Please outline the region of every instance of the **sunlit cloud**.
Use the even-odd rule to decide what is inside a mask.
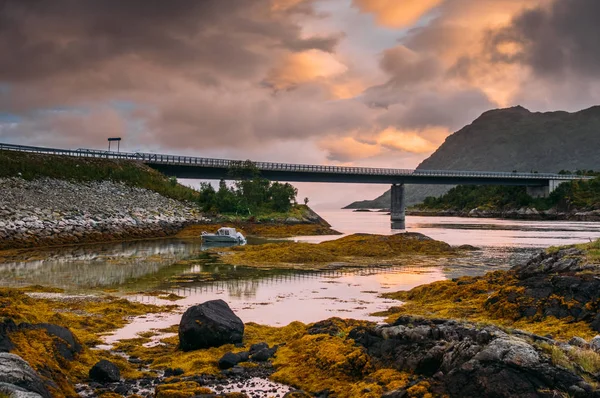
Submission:
[[[440,4],[443,0],[353,0],[353,5],[363,12],[374,14],[377,22],[382,25],[395,28],[406,27],[411,25],[418,21],[422,16]]]
[[[392,127],[388,127],[379,132],[371,133],[362,133],[357,132],[355,136],[348,136],[341,138],[328,138],[320,141],[319,145],[323,150],[327,152],[329,160],[347,163],[362,159],[378,156],[388,152],[406,153],[415,154],[427,154],[433,152],[450,133],[447,129],[440,127],[433,127],[420,130],[399,130]]]
[[[347,67],[341,63],[331,54],[317,50],[303,51],[305,52],[287,54],[278,65],[269,71],[264,83],[268,86],[276,90],[288,90],[296,87],[301,84],[326,79],[343,73],[347,71]]]
[[[424,132],[414,131],[400,131],[394,128],[387,128],[380,133],[378,140],[379,145],[392,149],[421,154],[426,153],[431,153],[439,146],[440,142],[433,142],[423,137]],[[434,128],[426,133],[434,137],[439,135],[440,132],[445,138],[449,133],[447,130],[442,128]]]

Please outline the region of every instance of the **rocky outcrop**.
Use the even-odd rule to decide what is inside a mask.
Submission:
[[[32,398],[38,396],[45,398],[51,398],[51,395],[38,374],[23,359],[16,355],[8,353],[0,353],[0,391],[9,391],[18,396]]]
[[[69,329],[58,325],[45,323],[35,324],[31,324],[23,322],[18,325],[11,319],[7,317],[0,325],[0,352],[9,352],[15,347],[10,338],[9,334],[21,330],[32,330],[41,329],[45,331],[53,340],[56,353],[66,360],[72,361],[77,354],[81,353],[83,349],[80,343]]]
[[[501,307],[515,306],[521,317],[535,317],[544,318],[550,316],[560,319],[567,318],[577,321],[585,321],[589,323],[591,328],[600,332],[600,265],[592,263],[587,259],[584,252],[576,248],[567,248],[552,252],[542,252],[532,258],[526,263],[513,267],[510,272],[514,272],[517,278],[516,287],[520,289],[520,293],[512,292],[500,292],[486,300],[486,307],[492,310]]]
[[[150,190],[132,187],[111,181],[91,182],[73,182],[46,178],[29,181],[18,178],[0,178],[0,249],[37,246],[95,242],[172,235],[188,224],[204,220],[196,207],[163,196]]]
[[[543,337],[527,334],[508,334],[499,328],[491,326],[479,327],[471,324],[442,319],[425,319],[408,316],[402,316],[394,324],[371,327],[361,327],[353,329],[349,336],[366,349],[369,355],[385,367],[389,367],[423,376],[431,385],[431,391],[438,395],[446,394],[452,397],[553,397],[561,394],[577,397],[600,397],[600,392],[574,372],[552,364],[551,357],[543,351],[539,344],[555,345],[554,341]],[[393,396],[404,396],[401,390]]]
[[[226,344],[233,344],[242,342],[244,330],[244,325],[240,318],[232,311],[225,301],[221,300],[212,300],[189,308],[183,315],[179,325],[179,332],[180,348],[185,351],[213,347],[217,347]]]

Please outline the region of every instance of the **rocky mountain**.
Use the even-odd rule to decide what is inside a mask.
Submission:
[[[520,106],[510,108],[487,111],[469,125],[449,136],[437,150],[416,168],[423,170],[461,170],[541,172],[556,172],[563,170],[593,169],[600,170],[600,105],[574,113],[561,111],[551,112],[532,112]],[[415,185],[407,187],[407,204],[415,204],[421,202],[426,196],[438,196],[446,192],[452,186],[435,186]],[[359,201],[351,204],[346,208],[389,208],[390,204],[390,190],[374,200]]]

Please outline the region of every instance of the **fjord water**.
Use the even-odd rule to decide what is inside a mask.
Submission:
[[[410,256],[391,267],[373,267],[315,272],[291,270],[262,270],[224,265],[205,258],[200,240],[164,239],[26,251],[0,259],[0,286],[23,286],[35,284],[64,288],[70,295],[105,290],[147,303],[174,304],[146,293],[158,290],[174,293],[184,298],[176,302],[182,311],[191,305],[215,298],[225,299],[243,320],[273,325],[284,325],[294,321],[311,322],[335,316],[374,320],[382,320],[371,313],[386,309],[395,302],[379,297],[381,293],[408,289],[423,284],[464,275],[479,275],[491,270],[506,269],[547,246],[586,242],[600,237],[600,224],[581,222],[555,222],[408,216],[407,231],[421,233],[454,245],[468,244],[482,248],[457,257]],[[346,234],[357,233],[393,234],[397,232],[390,229],[389,216],[384,213],[337,210],[319,212],[336,229]],[[176,324],[181,316],[177,313],[143,317],[136,320],[121,331],[114,338],[134,337],[137,332]],[[339,236],[297,237],[296,240],[314,242],[339,238]]]

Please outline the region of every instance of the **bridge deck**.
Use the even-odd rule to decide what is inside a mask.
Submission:
[[[296,182],[332,182],[388,184],[402,183],[411,184],[481,184],[547,186],[550,180],[560,182],[585,178],[580,176],[545,173],[494,172],[486,171],[423,170],[313,165],[267,162],[251,162],[261,171],[261,176],[273,180]],[[147,153],[133,153],[83,149],[74,150],[5,144],[0,144],[0,150],[28,152],[79,157],[135,160],[140,161],[167,174],[182,178],[213,179],[227,178],[231,167],[242,165],[244,161]]]

